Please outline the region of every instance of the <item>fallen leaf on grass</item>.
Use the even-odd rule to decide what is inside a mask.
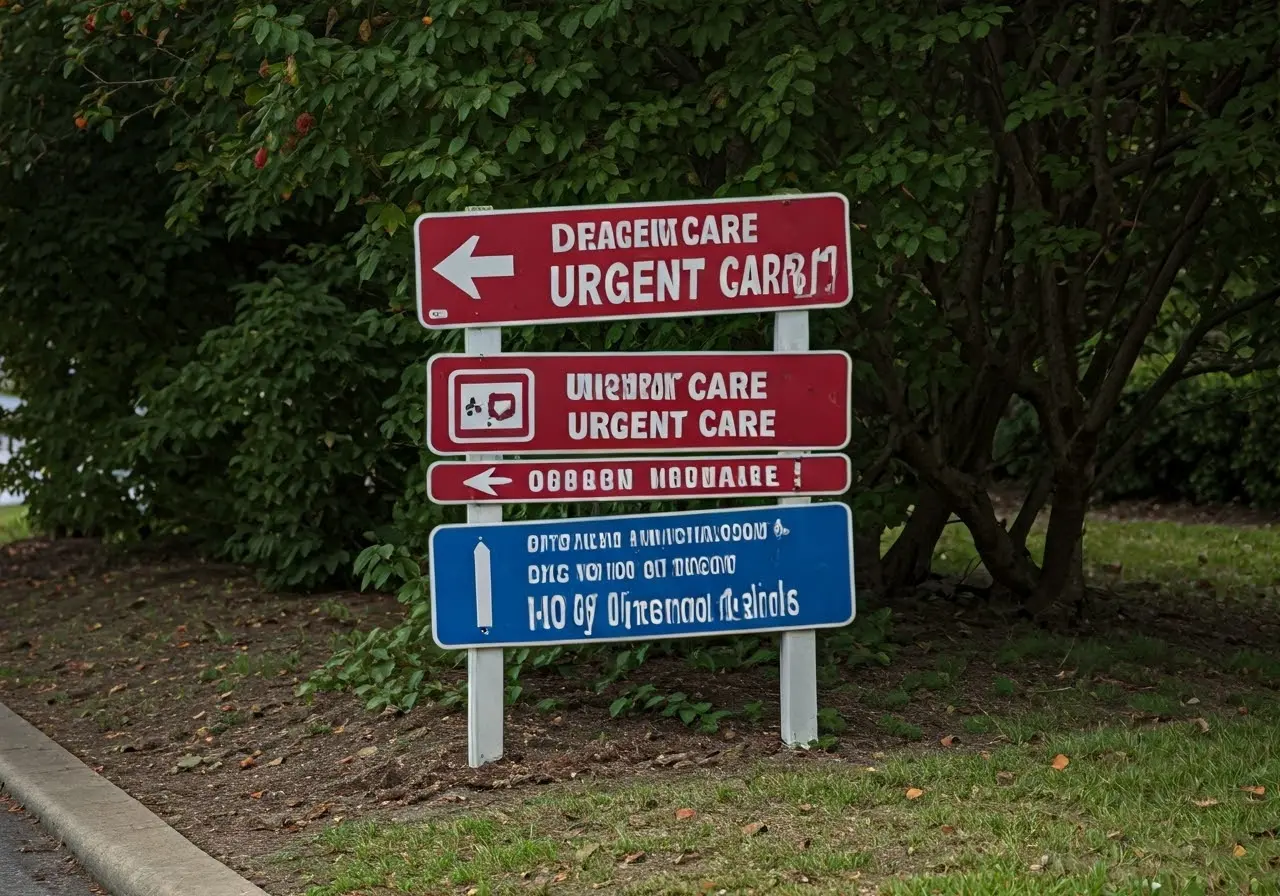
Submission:
[[[1122,830],[1114,830],[1107,833],[1106,838],[1110,840],[1117,840],[1122,839],[1124,835]]]
[[[1232,851],[1233,856],[1238,858],[1243,857],[1247,854],[1247,850],[1240,844],[1236,844]]]
[[[906,790],[905,795],[907,800],[915,800],[924,795],[925,791],[919,788],[911,787]]]
[[[1206,808],[1218,805],[1219,801],[1213,798],[1208,798],[1201,800],[1193,800],[1194,805],[1200,808]]]
[[[205,716],[207,712],[206,710],[203,710],[198,713],[192,717],[192,720],[200,720]]]
[[[316,820],[327,814],[333,803],[326,802],[318,805],[307,814],[307,818],[310,820]]]
[[[1254,785],[1252,786],[1244,786],[1240,787],[1240,790],[1249,794],[1254,797],[1263,797],[1266,792],[1265,786]]]
[[[258,791],[256,792],[252,792],[248,795],[253,799],[261,799],[265,791]]]
[[[594,843],[585,845],[577,850],[576,849],[575,856],[576,860],[580,863],[585,863],[599,848],[599,843]]]
[[[241,760],[239,764],[240,768],[247,769],[254,767],[256,764],[256,760],[251,756]]]
[[[1062,771],[1069,765],[1070,761],[1068,757],[1063,754],[1059,754],[1054,757],[1051,766],[1054,770]]]
[[[945,747],[949,747],[958,742],[958,737],[954,735],[947,735],[940,739],[940,744]]]
[[[338,764],[348,764],[352,762],[355,756],[347,756],[338,760]]]
[[[558,883],[563,882],[567,880],[569,876],[567,872],[560,872],[554,877],[553,882]]]
[[[645,851],[641,850],[623,856],[622,864],[627,865],[634,864],[643,861],[646,857]]]
[[[377,754],[378,750],[377,746],[369,746],[359,750],[356,754],[362,758],[367,758]]]
[[[179,769],[193,769],[200,765],[202,761],[201,757],[188,754],[177,760],[176,764]]]
[[[681,865],[701,858],[700,852],[695,851],[682,851],[676,858],[672,864]]]
[[[814,806],[812,804],[804,803],[798,806],[799,811],[803,814],[807,814],[812,812],[814,810]]]
[[[1203,733],[1207,733],[1210,729],[1209,723],[1203,718],[1198,717],[1191,720],[1200,730]]]
[[[693,808],[681,808],[676,811],[675,816],[676,820],[681,821],[690,820],[696,817],[697,813]]]
[[[742,834],[749,837],[767,832],[768,829],[766,823],[757,821],[747,824],[741,828]]]
[[[128,685],[123,683],[112,686],[108,692],[108,696],[116,694],[127,689]]]
[[[1015,779],[1014,773],[1007,771],[998,771],[996,775],[997,782],[1003,784],[1012,784]]]
[[[284,762],[284,757],[278,757],[273,759],[265,764],[269,767],[275,767],[280,765]]]
[[[954,826],[947,824],[943,824],[940,828],[941,832],[945,834],[954,834],[955,830]]]

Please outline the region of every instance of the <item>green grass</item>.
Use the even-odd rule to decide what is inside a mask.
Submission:
[[[27,537],[29,533],[27,524],[25,507],[19,506],[0,506],[0,545]]]
[[[761,764],[741,778],[700,774],[615,787],[573,786],[463,818],[440,818],[417,824],[341,824],[324,831],[316,846],[331,865],[308,896],[387,892],[565,893],[694,894],[719,891],[824,894],[857,892],[860,885],[888,894],[1151,894],[1148,881],[1158,881],[1161,894],[1275,892],[1280,855],[1274,782],[1280,781],[1280,742],[1274,717],[1213,717],[1208,734],[1186,723],[1145,730],[1119,727],[1053,736],[1031,746],[1008,746],[985,755],[955,752],[893,756],[871,767],[848,763]],[[1259,799],[1240,789],[1266,782],[1269,794]],[[1057,753],[1071,760],[1063,772],[1050,767]],[[692,820],[675,819],[681,807],[697,811]],[[743,827],[761,821],[767,830],[750,835]],[[925,791],[915,800],[906,798],[909,787]]]
[[[1224,593],[1272,591],[1280,584],[1280,532],[1267,528],[1181,524],[1172,522],[1089,520],[1085,535],[1085,563],[1095,578],[1108,583],[1156,583],[1173,592],[1215,589]],[[940,542],[934,564],[936,571],[956,575],[971,574],[982,566],[966,529],[958,525],[948,525]],[[1028,549],[1038,563],[1043,557],[1043,519],[1028,538]],[[898,530],[885,534],[890,544]]]

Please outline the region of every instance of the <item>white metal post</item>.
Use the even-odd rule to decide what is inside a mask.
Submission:
[[[781,737],[788,746],[806,746],[818,738],[816,662],[816,630],[809,629],[785,632],[781,634],[780,667]],[[809,313],[805,311],[789,311],[775,313],[774,352],[809,351]],[[808,504],[810,497],[787,497],[779,499],[779,505]]]
[[[468,763],[473,768],[501,759],[504,748],[504,712],[505,700],[504,657],[503,648],[473,648],[468,650]],[[468,354],[493,355],[502,353],[502,331],[499,326],[465,329],[465,350]],[[503,504],[467,504],[467,523],[484,524],[502,521]],[[502,459],[500,454],[467,454],[467,461],[484,462]]]

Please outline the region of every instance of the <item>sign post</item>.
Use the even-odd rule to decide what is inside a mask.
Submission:
[[[781,636],[780,653],[780,720],[782,741],[790,746],[805,746],[818,738],[816,662],[816,630],[785,631]],[[779,352],[807,351],[809,347],[809,314],[803,311],[777,312],[774,327],[774,351]],[[786,497],[778,499],[780,505],[809,504],[810,497]]]
[[[467,650],[468,688],[468,765],[475,768],[501,758],[504,751],[504,721],[505,697],[504,654],[501,648],[480,647]],[[500,327],[473,327],[464,332],[464,348],[467,353],[484,356],[496,356],[502,354],[502,331]],[[467,523],[477,525],[501,522],[503,514],[502,504],[469,503],[466,511]],[[487,462],[501,459],[501,454],[467,454],[467,461]],[[490,207],[469,207],[466,214],[474,214]],[[481,573],[477,556],[476,574],[478,579]],[[477,616],[481,615],[478,596],[477,601]]]
[[[846,353],[810,351],[808,311],[847,305],[853,293],[848,199],[839,193],[512,210],[471,207],[464,213],[425,213],[414,223],[418,314],[427,329],[465,328],[465,354],[432,356],[427,369],[427,444],[435,455],[465,455],[465,460],[434,463],[428,472],[428,493],[437,504],[467,504],[467,524],[438,526],[430,536],[432,636],[441,647],[468,651],[468,763],[475,768],[502,757],[505,684],[502,649],[509,647],[780,631],[781,738],[787,745],[805,746],[817,739],[816,629],[846,625],[855,615],[851,513],[844,503],[809,504],[812,495],[842,495],[852,484],[848,457],[811,452],[845,448],[851,436],[851,360]],[[502,354],[501,325],[775,312],[773,352],[577,353]],[[684,499],[776,496],[777,507],[502,523],[503,503]],[[605,457],[546,459],[555,454]]]
[[[502,757],[504,749],[504,716],[505,700],[504,657],[502,648],[479,647],[468,649],[468,762],[470,767],[479,767]],[[467,328],[464,339],[466,351],[477,355],[492,356],[501,354],[501,327]],[[503,513],[502,504],[469,503],[466,512],[468,524],[477,525],[501,522]],[[489,462],[501,459],[501,455],[475,453],[466,455],[469,462]]]

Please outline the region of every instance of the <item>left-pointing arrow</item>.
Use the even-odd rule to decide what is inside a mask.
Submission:
[[[465,480],[464,484],[490,496],[496,496],[497,493],[493,486],[510,484],[513,480],[507,477],[497,476],[495,467],[491,467]]]
[[[514,255],[502,255],[478,256],[474,254],[479,239],[479,235],[472,235],[448,256],[436,265],[433,270],[475,300],[479,300],[481,296],[474,282],[476,278],[491,277],[509,277],[514,275]]]
[[[474,560],[477,626],[481,629],[486,631],[493,626],[492,607],[491,558],[490,550],[481,540],[474,549]]]

